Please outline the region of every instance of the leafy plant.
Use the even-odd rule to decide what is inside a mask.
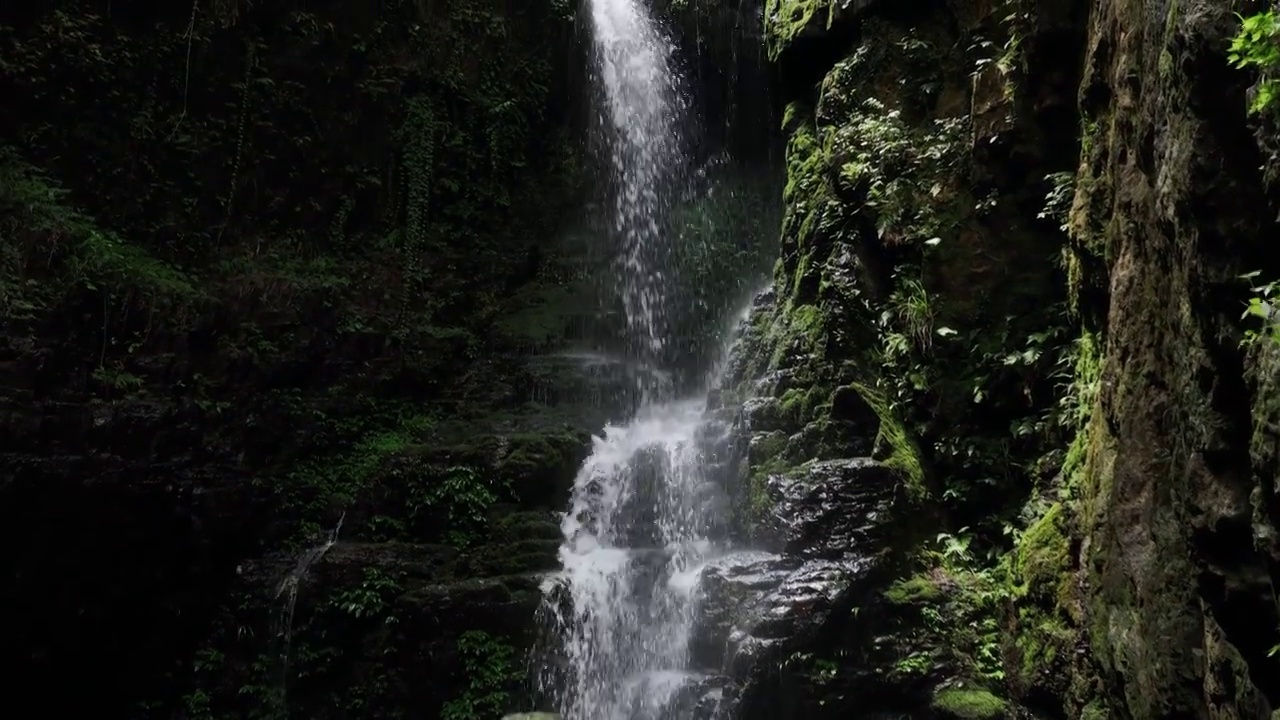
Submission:
[[[105,386],[116,390],[128,392],[140,389],[143,385],[143,380],[137,376],[123,370],[107,367],[99,367],[93,371],[92,376],[94,380]]]
[[[8,311],[16,305],[30,309],[49,301],[48,289],[22,280],[23,276],[38,270],[51,271],[63,281],[59,285],[65,289],[78,286],[140,297],[151,302],[196,299],[200,294],[190,278],[172,265],[161,260],[112,231],[103,228],[92,218],[69,204],[68,192],[43,173],[23,161],[12,148],[0,147],[0,238],[5,241],[7,267],[0,267],[0,310]],[[14,248],[24,248],[24,253],[14,254]]]
[[[1260,113],[1270,108],[1280,94],[1280,42],[1280,17],[1274,9],[1246,17],[1238,15],[1241,21],[1241,29],[1233,39],[1227,56],[1235,68],[1243,69],[1254,68],[1259,74],[1259,81],[1249,108],[1251,113]]]
[[[1041,212],[1037,214],[1037,219],[1050,220],[1057,222],[1061,231],[1066,232],[1068,228],[1069,218],[1069,213],[1074,196],[1075,172],[1059,172],[1045,176],[1052,186],[1046,196],[1045,205]]]
[[[445,703],[441,715],[444,720],[471,720],[488,717],[501,717],[509,699],[508,685],[520,677],[515,661],[515,649],[509,644],[501,641],[483,631],[471,630],[460,635],[457,644],[457,649],[467,681],[466,687],[461,695]]]
[[[380,616],[386,611],[390,598],[401,589],[398,582],[379,568],[366,568],[363,579],[359,586],[343,590],[331,599],[331,606],[352,617],[359,619]]]
[[[487,521],[488,510],[499,499],[494,489],[475,469],[464,466],[455,466],[448,469],[442,478],[429,478],[411,498],[409,508],[411,517],[415,517],[426,510],[442,510],[447,520],[446,539],[449,543],[458,547],[465,547],[475,542],[479,530]]]
[[[1245,342],[1250,343],[1265,338],[1280,344],[1280,308],[1276,307],[1275,303],[1280,285],[1276,280],[1251,287],[1253,294],[1241,318],[1246,319],[1252,317],[1261,321],[1262,325],[1261,330],[1250,329],[1245,332]],[[1243,280],[1253,281],[1261,274],[1258,270],[1241,276]]]

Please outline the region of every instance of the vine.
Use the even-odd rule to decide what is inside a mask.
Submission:
[[[219,243],[231,218],[232,206],[237,185],[236,180],[238,175],[243,155],[246,122],[249,112],[249,90],[252,70],[256,63],[256,57],[253,46],[249,45],[246,49],[246,65],[242,85],[240,104],[240,113],[237,126],[237,138],[228,194],[224,207],[224,219],[217,238]]]
[[[409,100],[408,112],[403,131],[404,137],[403,161],[405,168],[407,198],[405,232],[409,247],[420,248],[427,238],[437,124],[431,100],[423,95]]]
[[[195,25],[198,9],[198,0],[193,0],[191,14],[186,37],[187,42],[185,63],[182,110],[174,127],[169,136],[169,140],[173,139],[186,117],[188,104],[190,81],[191,58]]]

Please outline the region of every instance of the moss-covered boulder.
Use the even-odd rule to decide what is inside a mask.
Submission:
[[[941,716],[950,720],[998,720],[1009,717],[1007,703],[988,691],[981,689],[946,688],[938,692],[933,699],[932,706]]]

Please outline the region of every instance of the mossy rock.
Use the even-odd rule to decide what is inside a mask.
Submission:
[[[1008,705],[1003,699],[984,689],[972,689],[948,688],[936,692],[932,702],[933,709],[941,713],[945,717],[960,720],[997,720],[1008,717]]]
[[[505,576],[552,570],[557,566],[557,552],[561,543],[560,539],[538,539],[534,538],[514,542],[483,545],[469,551],[457,560],[453,575],[460,577],[486,577]]]
[[[936,603],[944,599],[945,592],[936,580],[924,573],[907,579],[897,581],[883,592],[884,599],[893,605],[915,605]]]
[[[503,439],[509,449],[496,464],[495,471],[501,479],[508,482],[526,507],[561,507],[565,501],[579,466],[589,453],[590,437],[588,433],[567,429],[559,432],[512,435]]]
[[[1017,589],[1020,595],[1046,600],[1051,603],[1066,592],[1063,584],[1069,584],[1071,560],[1070,553],[1070,543],[1066,533],[1064,509],[1061,503],[1055,503],[1034,523],[1023,534],[1014,555],[1013,567]]]
[[[756,433],[751,436],[748,448],[748,458],[753,466],[759,467],[781,456],[787,446],[788,436],[779,430],[765,433]]]
[[[493,521],[491,535],[492,541],[498,543],[510,543],[528,540],[538,540],[559,541],[563,538],[558,516],[554,513],[542,511],[498,512],[504,508],[494,507],[495,513],[499,515]]]
[[[769,0],[765,9],[765,24],[767,44],[771,59],[776,59],[794,40],[807,32],[820,31],[827,29],[830,18],[830,8],[831,4],[829,0]]]
[[[1095,699],[1089,702],[1082,710],[1080,716],[1081,720],[1110,720],[1112,716],[1101,701]],[[1272,719],[1275,720],[1274,714]]]
[[[1011,656],[1018,659],[1015,666],[1007,668],[1012,683],[1023,688],[1038,688],[1053,695],[1064,692],[1067,675],[1066,661],[1076,633],[1071,624],[1079,619],[1072,593],[1074,575],[1064,505],[1055,502],[1024,532],[1011,557],[1011,593],[1016,602],[1018,630],[1005,639],[1007,659]]]

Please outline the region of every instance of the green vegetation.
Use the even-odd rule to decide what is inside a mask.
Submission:
[[[713,183],[677,205],[673,219],[676,237],[669,260],[674,281],[669,289],[668,302],[679,311],[673,333],[679,340],[675,348],[682,358],[703,358],[719,349],[726,331],[725,320],[729,312],[737,307],[765,276],[777,253],[776,235],[780,212],[776,188],[768,177],[754,178],[741,168],[728,167],[712,169]]]
[[[573,29],[570,3],[540,2],[498,6],[484,0],[426,3],[409,0],[321,5],[227,2],[124,8],[67,0],[0,19],[0,80],[6,99],[0,155],[0,324],[16,396],[51,398],[66,415],[96,419],[58,440],[93,447],[80,470],[50,469],[51,477],[120,477],[111,487],[190,522],[201,549],[174,547],[171,567],[146,567],[133,614],[148,625],[120,631],[155,646],[111,678],[111,694],[144,696],[137,717],[276,718],[291,716],[402,717],[407,672],[439,677],[426,695],[442,702],[460,688],[433,664],[438,647],[407,647],[405,620],[428,610],[399,602],[424,581],[402,569],[424,567],[443,582],[470,565],[523,572],[546,563],[547,541],[495,540],[494,509],[524,493],[550,495],[582,444],[578,433],[561,428],[510,433],[510,446],[497,444],[493,408],[523,390],[511,351],[524,340],[502,322],[524,297],[557,288],[573,261],[547,249],[568,208],[580,205],[582,170],[563,118]],[[316,547],[346,512],[342,541],[379,541],[410,558],[357,563],[333,550],[300,585],[290,638],[284,632],[275,553]],[[707,211],[692,232],[700,237],[732,235],[723,221],[746,207]],[[274,559],[240,565],[233,598],[217,604],[206,594],[225,583],[229,557]],[[459,649],[478,678],[492,653],[469,636]],[[7,431],[45,414],[43,402],[23,402]],[[471,694],[463,707],[483,715],[501,712],[492,696]],[[211,629],[194,663],[186,646],[195,627]]]
[[[397,581],[378,568],[367,568],[360,585],[342,590],[330,600],[331,606],[356,619],[381,616],[387,609],[392,596],[401,589]]]
[[[30,320],[36,312],[47,311],[66,298],[67,294],[78,290],[101,291],[107,304],[126,309],[135,302],[169,307],[169,311],[201,297],[189,276],[171,264],[157,258],[138,245],[103,227],[71,204],[70,193],[44,173],[22,160],[13,148],[0,146],[0,261],[0,314],[13,319]]]
[[[515,664],[515,652],[512,646],[481,631],[467,631],[459,637],[456,648],[461,660],[461,669],[467,678],[463,694],[445,704],[441,716],[445,720],[471,720],[482,717],[501,717],[508,704],[510,683],[519,678],[520,674]]]
[[[1229,59],[1236,68],[1254,70],[1260,76],[1248,109],[1255,114],[1267,112],[1280,97],[1280,15],[1274,9],[1246,17],[1241,15],[1241,29],[1233,39],[1229,52]]]
[[[933,708],[959,720],[997,720],[1006,716],[1006,703],[996,696],[985,690],[973,689],[947,688],[938,692],[933,699]]]
[[[895,582],[883,592],[884,599],[898,610],[904,629],[898,642],[897,660],[891,672],[909,677],[919,677],[942,671],[965,682],[997,687],[1004,683],[1006,676],[1002,643],[1005,632],[1001,620],[1009,599],[1001,564],[976,555],[970,548],[976,537],[965,528],[956,534],[940,533],[918,558],[920,572]]]
[[[1259,284],[1251,288],[1253,295],[1240,319],[1254,318],[1262,327],[1246,329],[1244,340],[1247,344],[1262,339],[1280,343],[1280,312],[1276,308],[1275,303],[1280,296],[1280,284],[1274,281]],[[1245,280],[1255,282],[1260,273],[1256,270],[1241,277]]]
[[[783,50],[815,20],[821,21],[821,27],[828,27],[834,15],[836,3],[826,0],[767,0],[764,10],[766,33],[770,58],[776,60]]]

